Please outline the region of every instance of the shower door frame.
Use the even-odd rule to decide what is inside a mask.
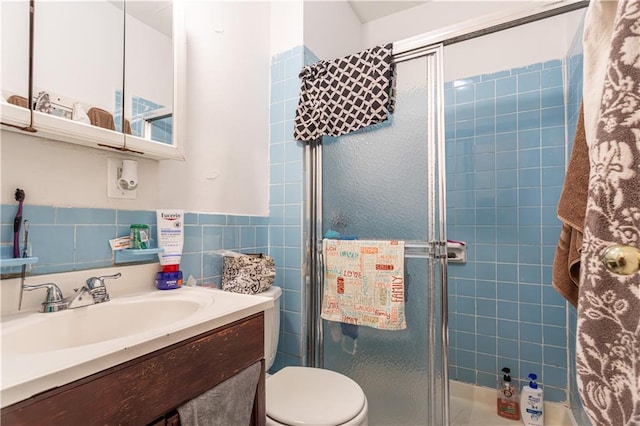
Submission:
[[[425,177],[427,185],[427,241],[406,242],[405,258],[423,258],[429,261],[429,278],[426,286],[429,309],[426,328],[428,348],[436,348],[438,343],[437,328],[437,302],[440,303],[441,338],[440,355],[427,357],[428,384],[426,401],[430,424],[436,424],[439,417],[445,424],[449,424],[449,412],[447,284],[446,221],[446,203],[444,119],[443,97],[444,93],[443,68],[442,64],[443,44],[414,49],[405,53],[394,53],[394,64],[419,59],[426,59],[427,117],[425,124],[427,139],[427,173]],[[322,256],[323,208],[322,171],[322,140],[318,139],[305,146],[305,218],[304,237],[306,254],[308,261],[308,274],[306,278],[306,306],[310,307],[307,334],[308,347],[306,364],[320,368],[324,367],[322,322],[320,318],[324,277]],[[436,393],[437,388],[438,366],[440,370],[440,394]],[[443,402],[438,413],[436,404],[439,400]],[[436,299],[440,290],[440,301]],[[436,365],[438,358],[441,365]]]
[[[468,21],[394,43],[393,48],[394,63],[398,63],[430,55],[436,60],[428,62],[429,75],[435,73],[436,79],[428,84],[435,94],[429,104],[428,124],[429,148],[428,159],[437,159],[437,166],[428,163],[428,183],[437,183],[437,189],[430,185],[427,216],[429,220],[428,241],[423,244],[413,245],[424,247],[421,254],[406,254],[406,257],[425,257],[431,259],[430,282],[428,286],[429,296],[436,295],[435,283],[436,267],[440,270],[441,334],[441,367],[442,424],[449,425],[448,334],[446,232],[446,192],[445,169],[443,47],[449,45],[587,7],[590,0],[562,0],[554,3],[497,13],[485,18]],[[322,297],[322,207],[322,139],[304,145],[304,174],[305,182],[303,232],[305,272],[304,283],[307,313],[305,365],[323,368],[323,338],[322,321],[320,317]],[[432,409],[438,398],[433,398],[433,392],[436,388],[436,370],[434,357],[429,357],[430,386],[427,403]],[[429,297],[430,311],[427,325],[435,326],[429,328],[428,345],[436,341],[434,297]],[[429,425],[436,424],[436,410],[430,409]],[[433,200],[438,202],[438,219],[436,228]],[[437,233],[439,239],[430,239]]]

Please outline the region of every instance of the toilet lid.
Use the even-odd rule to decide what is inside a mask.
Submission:
[[[281,423],[294,426],[331,426],[343,424],[357,416],[362,410],[365,404],[365,396],[359,385],[351,379],[341,374],[328,370],[305,367],[286,367],[266,380],[266,408],[267,416]]]

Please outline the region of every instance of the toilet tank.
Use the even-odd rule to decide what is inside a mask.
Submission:
[[[264,351],[265,363],[265,370],[267,371],[272,367],[277,351],[280,326],[280,298],[282,294],[282,291],[280,287],[272,286],[267,290],[258,294],[259,297],[268,297],[273,299],[274,305],[273,309],[268,309],[264,311],[264,318],[265,322],[264,327],[264,337],[265,347]]]

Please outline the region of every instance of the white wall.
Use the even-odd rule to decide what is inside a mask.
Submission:
[[[295,47],[303,45],[303,0],[290,0],[288,1],[277,1],[271,2],[271,34],[270,32],[271,46],[270,51],[272,56],[281,53],[285,52]]]
[[[363,38],[362,25],[350,6],[345,0],[324,1],[314,0],[304,0],[304,45],[321,59],[328,60],[341,57],[358,52],[370,46],[363,44]]]
[[[569,46],[568,42],[576,32],[585,9],[554,17],[445,47],[444,56],[445,81],[518,67],[552,59],[560,59],[564,56]],[[371,45],[397,41],[454,25],[462,25],[467,21],[482,19],[510,10],[530,9],[548,2],[534,1],[432,1],[421,6],[415,7],[363,25],[365,44]]]
[[[132,209],[181,208],[190,211],[264,215],[268,214],[268,175],[270,27],[270,3],[258,2],[227,2],[189,1],[187,6],[188,52],[186,135],[185,148],[186,162],[166,161],[159,162],[139,158],[140,185],[137,200],[108,199],[106,195],[106,158],[122,155],[57,142],[45,141],[35,137],[3,130],[0,135],[0,191],[2,203],[13,204],[15,187],[26,190],[28,204],[82,207]]]
[[[186,114],[187,138],[185,149],[186,163],[161,162],[158,179],[162,188],[161,203],[165,206],[178,207],[193,211],[262,215],[268,215],[268,167],[270,60],[270,4],[265,2],[187,2],[188,53],[187,86],[188,106]]]

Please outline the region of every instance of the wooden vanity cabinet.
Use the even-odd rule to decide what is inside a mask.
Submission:
[[[52,424],[67,425],[180,425],[175,409],[257,362],[261,362],[262,368],[254,400],[251,425],[265,425],[264,321],[262,312],[148,354],[60,387],[52,389],[2,409],[0,419],[3,426]]]

